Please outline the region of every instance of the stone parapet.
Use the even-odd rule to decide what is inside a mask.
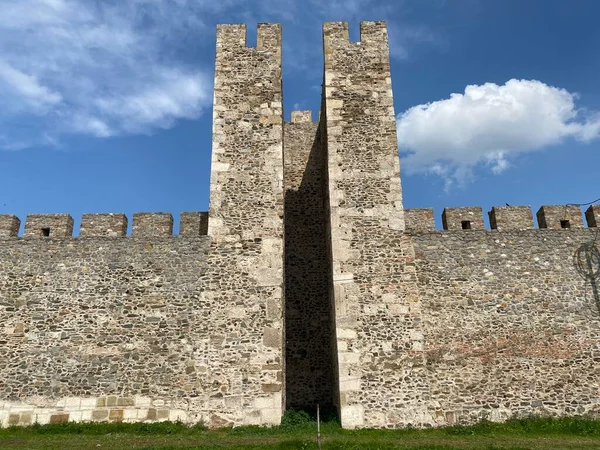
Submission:
[[[462,207],[444,208],[442,215],[442,219],[443,229],[448,231],[465,230],[484,230],[485,228],[483,220],[483,215],[482,208],[472,206],[470,207]]]
[[[586,220],[588,227],[598,227],[600,224],[600,205],[593,205],[589,206],[585,213]]]
[[[291,118],[290,123],[311,123],[312,121],[312,111],[308,110],[303,110],[301,111],[292,111],[291,114]]]
[[[413,208],[411,209],[405,209],[404,211],[406,226],[406,231],[419,233],[426,232],[436,232],[434,214],[433,208]]]
[[[133,220],[132,235],[135,237],[147,237],[151,236],[155,237],[160,236],[172,236],[173,232],[173,216],[169,213],[134,213]]]
[[[68,214],[31,214],[27,216],[25,225],[24,238],[59,238],[72,237],[74,221],[72,217]]]
[[[501,231],[523,230],[534,229],[532,212],[530,206],[496,206],[488,213],[490,222],[491,229]]]
[[[83,214],[80,229],[80,237],[122,237],[127,235],[128,220],[125,214]]]
[[[180,229],[179,234],[182,236],[192,236],[207,235],[208,229],[208,221],[209,219],[208,212],[182,212],[180,218]]]
[[[2,214],[0,217],[0,239],[7,238],[16,237],[18,234],[21,222],[19,218],[13,215],[6,215]]]
[[[583,222],[580,207],[575,205],[545,205],[540,208],[536,214],[539,228],[546,229],[560,229],[583,228]]]

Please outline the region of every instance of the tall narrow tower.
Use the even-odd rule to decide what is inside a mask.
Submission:
[[[396,426],[404,420],[398,414],[416,418],[423,405],[422,358],[423,336],[420,330],[413,247],[409,237],[404,235],[405,226],[401,192],[399,161],[390,69],[387,30],[384,22],[361,22],[361,42],[350,43],[347,23],[325,23],[324,29],[325,76],[324,97],[325,138],[327,155],[328,195],[330,222],[333,298],[337,354],[337,370],[339,390],[339,407],[342,425],[347,428],[366,426],[379,427]]]

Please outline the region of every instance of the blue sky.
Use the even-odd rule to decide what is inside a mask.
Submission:
[[[387,20],[390,35],[392,75],[399,135],[405,207],[434,207],[438,221],[444,206],[480,205],[487,211],[494,205],[532,205],[534,212],[543,204],[584,203],[600,197],[596,178],[600,157],[600,30],[597,26],[600,3],[594,0],[401,0],[389,1],[367,0],[254,0],[0,0],[0,213],[17,214],[23,221],[28,213],[71,213],[78,224],[82,212],[152,212],[207,211],[210,167],[212,87],[216,23],[248,23],[250,44],[254,43],[256,22],[282,22],[284,37],[284,108],[287,119],[292,109],[318,109],[322,71],[322,21],[349,21],[353,40],[357,40],[360,20]]]

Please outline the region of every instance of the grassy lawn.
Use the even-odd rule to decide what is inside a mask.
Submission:
[[[223,430],[207,430],[201,427],[187,427],[179,423],[129,424],[118,423],[106,424],[74,424],[36,426],[21,428],[13,427],[0,430],[0,449],[57,449],[81,450],[124,449],[128,450],[149,449],[157,450],[178,449],[224,449],[231,450],[286,449],[316,449],[316,423],[296,417],[281,426],[272,428],[246,427]],[[414,449],[424,450],[485,449],[509,449],[513,450],[536,449],[600,449],[600,421],[581,418],[549,419],[538,418],[534,419],[513,420],[503,424],[485,422],[469,427],[458,426],[424,430],[362,430],[356,431],[342,430],[336,422],[324,423],[322,427],[323,443],[322,448],[329,450],[363,450]]]

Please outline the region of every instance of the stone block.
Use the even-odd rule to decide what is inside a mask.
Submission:
[[[20,414],[9,414],[8,423],[10,425],[18,425],[20,421]]]
[[[83,214],[80,229],[80,237],[121,237],[126,236],[127,232],[128,220],[125,214]]]
[[[280,392],[282,388],[281,384],[273,383],[269,384],[263,384],[262,387],[262,392],[269,393]]]
[[[25,225],[24,238],[59,238],[72,237],[73,231],[73,218],[68,214],[32,214],[27,216]]]
[[[589,206],[585,213],[586,220],[588,228],[589,227],[598,227],[600,224],[600,205],[592,205],[590,206]]]
[[[135,213],[133,219],[133,224],[132,235],[135,237],[155,237],[172,236],[173,232],[173,216],[169,213]]]
[[[157,420],[157,410],[154,408],[149,408],[147,414],[146,419],[152,421]]]
[[[546,229],[560,229],[583,228],[583,222],[580,207],[575,205],[544,205],[536,212],[539,228]]]
[[[282,330],[280,329],[265,327],[264,330],[263,340],[263,344],[267,347],[280,349],[282,345]]]
[[[433,208],[420,208],[416,209],[405,209],[404,211],[406,227],[406,231],[410,232],[421,233],[432,232],[436,231],[435,226],[434,213]]]
[[[21,222],[19,218],[13,215],[0,215],[0,239],[8,238],[17,237],[19,230]]]
[[[135,405],[135,401],[134,398],[128,397],[119,397],[117,401],[117,406],[133,406]]]
[[[54,414],[50,416],[50,423],[53,424],[65,423],[69,421],[69,419],[70,415],[66,413],[57,413],[59,414]]]
[[[502,231],[523,230],[534,229],[533,218],[530,206],[496,206],[488,213],[490,222],[491,229]]]
[[[194,236],[207,235],[208,227],[208,221],[209,219],[208,212],[182,212],[180,218],[180,229],[179,234],[182,236]]]
[[[483,213],[481,207],[456,207],[454,208],[445,208],[442,215],[443,229],[448,231],[467,230],[484,230]]]
[[[291,118],[290,123],[312,123],[312,111],[308,110],[304,110],[300,111],[292,111],[291,114]]]
[[[113,409],[109,410],[109,420],[112,421],[122,421],[124,417],[124,413],[122,409]]]
[[[261,425],[273,425],[275,426],[281,423],[282,412],[281,408],[269,408],[260,410],[261,420]]]

